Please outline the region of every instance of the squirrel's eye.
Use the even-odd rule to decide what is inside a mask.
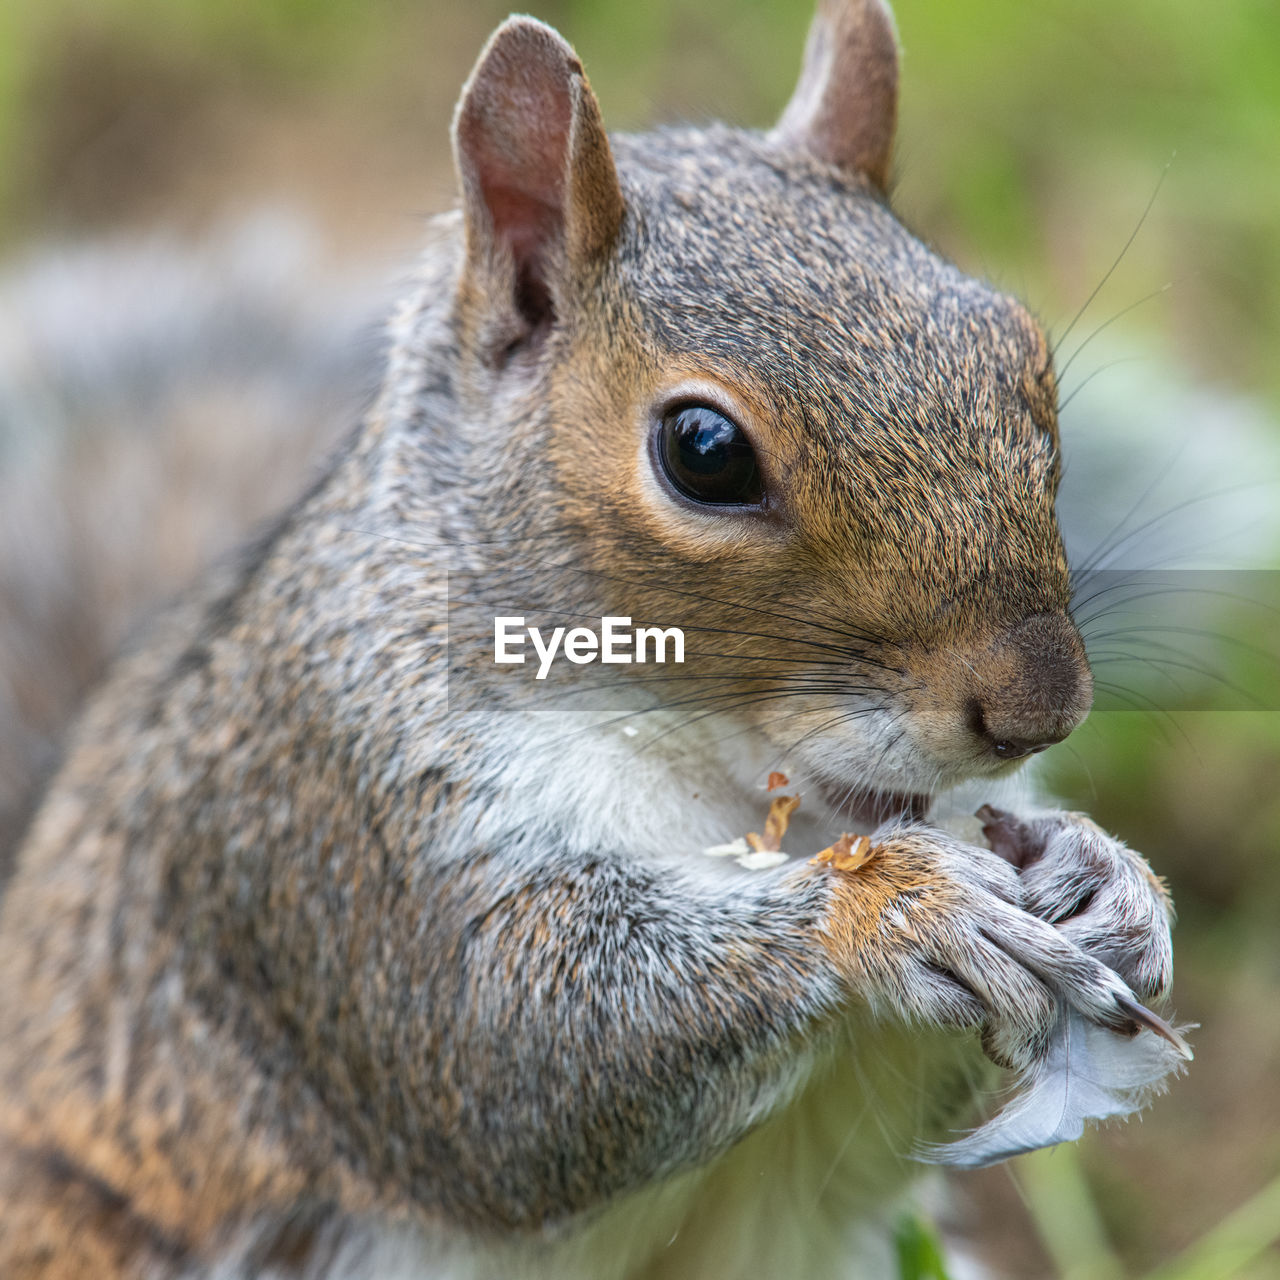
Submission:
[[[663,469],[671,484],[683,495],[700,503],[718,505],[759,505],[764,499],[763,485],[754,451],[741,428],[721,413],[705,405],[696,404],[676,407],[667,411],[658,427],[657,452]]]

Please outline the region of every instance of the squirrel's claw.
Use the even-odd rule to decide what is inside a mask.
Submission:
[[[1192,1050],[1183,1037],[1166,1021],[1137,1002],[1126,997],[1117,997],[1117,1005],[1127,1014],[1134,1024],[1134,1034],[1141,1028],[1146,1028],[1165,1040],[1176,1049],[1185,1061],[1191,1061],[1194,1055]]]

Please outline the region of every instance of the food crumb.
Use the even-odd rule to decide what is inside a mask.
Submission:
[[[813,864],[829,864],[833,869],[841,871],[855,871],[867,863],[872,856],[874,850],[870,838],[864,835],[855,836],[845,832],[834,844],[821,851],[809,860]]]
[[[705,856],[720,857],[747,855],[751,853],[751,849],[745,838],[740,837],[727,843],[704,848],[702,851]]]
[[[737,857],[736,861],[739,866],[749,870],[761,870],[780,865],[788,861],[788,855],[779,851],[760,850],[746,853]]]
[[[781,848],[781,841],[787,830],[791,814],[800,803],[800,796],[779,796],[772,803],[766,819],[764,836],[754,832],[747,833],[746,840],[755,852],[778,852]]]

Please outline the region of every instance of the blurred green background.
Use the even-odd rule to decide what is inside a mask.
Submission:
[[[903,0],[895,6],[905,52],[898,204],[914,225],[967,265],[1020,289],[1051,323],[1078,306],[1135,221],[1165,164],[1176,154],[1168,181],[1125,266],[1143,292],[1176,281],[1161,314],[1151,316],[1192,370],[1280,395],[1280,363],[1271,358],[1280,326],[1280,7],[1271,0],[1127,0],[1122,5],[1099,0]],[[445,126],[456,90],[482,39],[508,7],[488,0],[463,5],[395,0],[8,0],[0,9],[0,232],[8,243],[35,231],[74,230],[151,217],[196,221],[241,196],[277,191],[322,206],[343,236],[405,233],[407,212],[436,207],[449,195]],[[745,124],[767,124],[790,93],[810,6],[805,0],[656,0],[637,6],[606,0],[563,0],[533,8],[570,35],[586,63],[612,128],[714,116]]]
[[[1251,398],[1274,421],[1280,414],[1280,6],[1273,0],[897,0],[904,68],[896,205],[909,223],[961,265],[1021,294],[1053,331],[1062,332],[1128,239],[1167,168],[1151,212],[1073,340],[1110,321],[1106,340],[1082,354],[1065,390],[1097,371],[1090,403],[1107,402],[1106,351],[1118,333],[1146,354],[1146,378],[1200,385],[1224,401]],[[37,242],[159,227],[196,239],[237,212],[281,200],[315,217],[334,263],[387,260],[416,244],[422,216],[452,199],[446,128],[453,98],[485,35],[507,10],[490,0],[455,7],[431,0],[8,0],[0,10],[0,254],[13,255]],[[1182,710],[1170,718],[1115,710],[1097,715],[1050,767],[1060,791],[1149,854],[1177,891],[1178,1013],[1199,1023],[1197,1063],[1143,1122],[1093,1134],[1078,1147],[956,1180],[980,1241],[1012,1276],[1124,1277],[1280,1276],[1280,839],[1279,687],[1269,688],[1258,711]],[[531,6],[577,45],[614,129],[684,118],[767,125],[790,93],[810,12],[809,1],[568,0]],[[1268,639],[1274,623],[1256,613],[1220,623],[1250,641]],[[1149,458],[1133,460],[1134,485],[1153,468]],[[1179,432],[1176,395],[1168,432]]]

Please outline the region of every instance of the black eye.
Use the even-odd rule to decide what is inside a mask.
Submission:
[[[732,421],[717,411],[704,405],[686,405],[668,410],[658,429],[657,452],[667,479],[685,496],[700,503],[716,505],[760,505],[764,499],[763,485],[754,452],[743,431]]]

